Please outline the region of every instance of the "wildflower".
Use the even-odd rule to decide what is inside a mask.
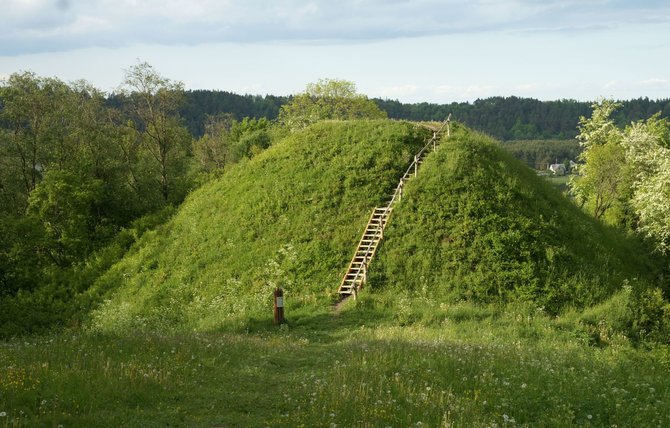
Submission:
[[[4,412],[0,412],[0,417],[6,417],[6,412],[2,411]]]
[[[588,414],[587,417],[587,419],[591,420],[592,419],[592,415],[590,414]]]

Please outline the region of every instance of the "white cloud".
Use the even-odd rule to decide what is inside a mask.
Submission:
[[[484,84],[469,84],[467,85],[441,85],[434,88],[433,91],[438,97],[455,101],[470,101],[475,99],[488,97],[496,94],[497,89],[494,85]]]
[[[597,0],[549,0],[540,2],[533,0],[425,0],[421,1],[343,0],[335,2],[328,0],[277,0],[270,2],[262,0],[4,0],[0,17],[0,55],[63,50],[93,46],[121,47],[139,43],[154,43],[167,45],[227,42],[251,42],[277,40],[323,41],[364,41],[462,33],[500,31],[522,32],[527,31],[569,31],[573,28],[590,28],[595,21],[601,26],[614,26],[649,20],[670,22],[670,4],[654,0],[635,2],[635,7],[621,2]]]
[[[411,84],[407,84],[405,85],[401,85],[386,87],[382,89],[382,97],[390,98],[406,97],[417,94],[418,86]]]
[[[637,83],[638,86],[649,87],[666,87],[670,85],[670,81],[666,79],[658,78],[650,78],[648,79],[642,80],[638,82]]]
[[[519,84],[515,86],[515,90],[522,92],[530,92],[534,91],[538,89],[539,85],[534,83],[525,83],[523,84]]]

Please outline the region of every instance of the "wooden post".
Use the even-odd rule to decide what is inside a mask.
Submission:
[[[433,144],[433,151],[437,150],[436,149],[436,144],[437,132],[435,132],[434,131],[432,140]]]
[[[284,323],[284,309],[283,290],[280,288],[276,288],[274,291],[274,324],[279,325]]]
[[[414,155],[414,175],[416,178],[418,171],[418,159],[417,155]]]
[[[448,116],[447,121],[447,136],[450,137],[450,124],[451,112]]]

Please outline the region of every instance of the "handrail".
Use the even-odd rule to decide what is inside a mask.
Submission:
[[[451,113],[450,113],[447,118],[442,124],[438,131],[434,131],[433,137],[425,144],[415,156],[413,162],[409,166],[402,176],[400,182],[387,206],[390,207],[394,203],[396,198],[401,191],[404,185],[403,180],[406,180],[406,178],[411,172],[411,171],[420,158],[423,153],[429,148],[432,143],[436,141],[438,135],[444,128],[444,127],[450,125]]]
[[[374,218],[377,208],[373,209],[373,212],[365,228],[364,232],[354,255],[354,260],[361,249],[363,252],[363,260],[355,271],[346,270],[345,278],[350,273],[355,273],[353,280],[351,281],[353,294],[357,295],[356,284],[360,277],[362,272],[367,270],[367,265],[374,254],[372,247],[377,241],[377,237],[383,234],[383,230],[385,225],[384,221],[388,222],[388,218],[395,202],[401,196],[404,183],[408,178],[413,168],[417,171],[419,161],[430,146],[436,142],[438,134],[447,126],[448,134],[450,134],[449,127],[451,116],[450,113],[447,118],[438,130],[433,132],[433,136],[421,149],[414,157],[413,161],[401,177],[400,181],[393,194],[390,200],[385,207],[379,224],[374,230],[373,235],[369,242],[363,248],[361,245],[365,236]],[[353,263],[353,258],[350,264],[350,268]],[[365,282],[365,276],[361,281]]]
[[[352,281],[354,294],[356,293],[356,290],[355,286],[356,282],[359,278],[363,269],[367,269],[366,265],[368,260],[368,256],[371,252],[372,243],[368,243],[366,248],[365,250],[363,263],[357,268],[356,273]],[[375,236],[376,236],[380,233],[376,232],[375,232]]]

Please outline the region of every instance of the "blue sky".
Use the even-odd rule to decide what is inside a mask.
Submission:
[[[120,85],[124,70],[139,60],[150,62],[162,75],[183,82],[189,89],[219,89],[241,93],[285,95],[302,91],[307,83],[326,77],[352,80],[367,96],[397,99],[406,102],[434,102],[469,101],[495,95],[559,99],[592,100],[602,96],[624,99],[641,97],[670,98],[670,1],[650,0],[337,0],[0,0],[0,78],[23,69],[69,81],[83,79],[108,92]]]

